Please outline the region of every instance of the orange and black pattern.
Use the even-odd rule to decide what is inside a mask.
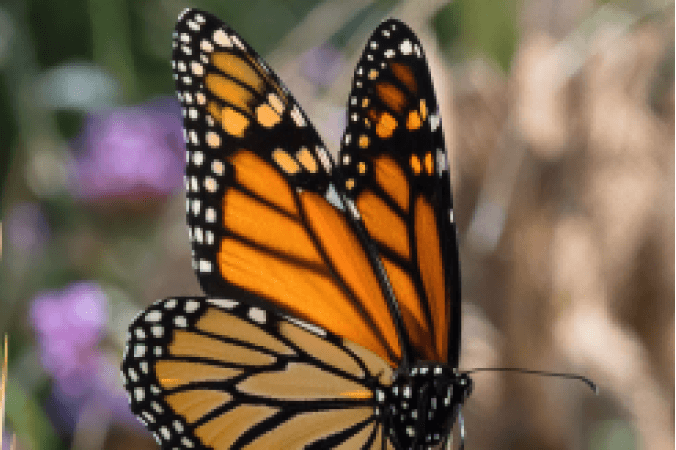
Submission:
[[[188,224],[193,253],[193,264],[205,292],[210,295],[248,299],[254,303],[260,302],[318,325],[341,336],[361,336],[358,342],[396,364],[401,356],[399,340],[373,263],[355,229],[354,218],[344,212],[352,210],[338,193],[332,177],[334,166],[330,155],[292,96],[255,53],[234,32],[206,13],[188,12],[178,24],[175,38],[174,60],[177,89],[183,108],[187,147],[186,179]]]
[[[384,444],[382,428],[379,424],[376,398],[381,381],[390,379],[392,371],[382,359],[360,346],[331,334],[318,327],[290,317],[283,317],[270,311],[231,300],[196,298],[173,298],[160,301],[138,315],[131,327],[122,373],[133,411],[154,434],[162,448],[264,449],[299,448],[325,449],[329,448],[382,450]]]
[[[143,311],[132,324],[121,371],[133,410],[165,449],[265,449],[269,448],[367,450],[432,449],[444,444],[459,408],[471,389],[468,377],[457,372],[460,341],[459,273],[449,173],[437,103],[421,45],[407,25],[395,20],[384,21],[374,32],[357,67],[348,106],[348,122],[337,164],[286,87],[239,35],[214,16],[198,10],[184,10],[173,35],[173,72],[183,113],[186,148],[186,210],[194,269],[207,298],[168,298]]]
[[[448,345],[459,341],[459,272],[449,172],[438,107],[421,44],[413,33],[405,24],[395,21],[386,21],[374,32],[357,66],[348,105],[348,127],[343,137],[339,161],[348,198],[353,199],[369,234],[377,246],[380,259],[385,267],[417,358],[458,364],[458,345]]]

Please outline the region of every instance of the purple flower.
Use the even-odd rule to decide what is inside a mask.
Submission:
[[[99,422],[100,427],[113,420],[134,428],[142,429],[141,425],[131,412],[126,394],[121,384],[119,370],[119,362],[113,362],[100,353],[95,351],[87,364],[72,379],[67,389],[78,383],[77,396],[70,392],[64,391],[63,383],[55,383],[45,406],[48,414],[56,428],[63,434],[69,434],[86,415],[95,411]]]
[[[150,198],[164,197],[183,185],[184,142],[182,135],[180,107],[174,99],[161,98],[136,107],[113,108],[90,114],[86,119],[81,133],[72,144],[76,152],[74,170],[74,194],[88,200],[122,199],[142,202]]]
[[[93,405],[103,405],[112,418],[129,423],[135,423],[119,380],[119,371],[116,361],[112,361],[98,348],[107,320],[107,298],[99,286],[92,282],[76,282],[61,290],[40,292],[35,298],[30,309],[30,321],[36,331],[42,365],[54,380],[53,389],[46,406],[55,426],[66,433],[71,431],[83,413],[91,409]]]
[[[41,292],[32,303],[30,313],[30,320],[37,333],[43,367],[55,378],[59,388],[69,395],[78,396],[87,388],[80,383],[81,379],[90,377],[96,348],[107,319],[107,300],[99,286],[90,282],[75,283],[60,291],[51,291]]]
[[[345,62],[341,52],[330,44],[326,43],[308,50],[302,57],[303,75],[317,86],[325,87],[331,85],[334,80],[340,73],[341,69]]]

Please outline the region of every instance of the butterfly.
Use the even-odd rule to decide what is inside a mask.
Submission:
[[[460,278],[449,170],[437,103],[427,63],[419,40],[404,23],[390,18],[375,29],[356,67],[347,112],[349,121],[335,162],[305,114],[278,77],[237,33],[211,14],[189,8],[180,15],[173,37],[173,73],[183,112],[186,147],[186,211],[193,266],[206,297],[177,297],[160,300],[138,315],[130,327],[121,371],[132,409],[164,449],[430,449],[443,447],[473,384],[468,375],[458,371],[460,340]]]

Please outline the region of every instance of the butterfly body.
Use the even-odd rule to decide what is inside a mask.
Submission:
[[[471,393],[472,383],[468,376],[439,363],[431,361],[418,361],[414,367],[404,373],[400,370],[378,403],[377,410],[383,408],[384,422],[390,437],[397,448],[405,449],[434,448],[443,442],[449,434],[456,417],[458,408]]]
[[[375,30],[357,67],[348,106],[348,123],[336,163],[294,98],[255,52],[232,29],[210,14],[188,9],[181,14],[174,35],[173,71],[183,111],[186,146],[186,210],[194,270],[207,297],[164,299],[151,306],[132,323],[121,371],[133,410],[165,449],[269,449],[413,450],[437,448],[445,443],[459,410],[472,388],[468,376],[458,372],[460,329],[459,269],[449,172],[438,109],[422,47],[410,28],[394,19],[384,22]]]

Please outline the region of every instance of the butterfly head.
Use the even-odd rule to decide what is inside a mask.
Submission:
[[[429,449],[435,448],[446,439],[450,432],[459,408],[472,392],[472,382],[468,375],[438,363],[428,362],[419,362],[407,371],[399,371],[391,385],[377,396],[379,414],[382,414],[391,439],[398,444],[397,448]]]

